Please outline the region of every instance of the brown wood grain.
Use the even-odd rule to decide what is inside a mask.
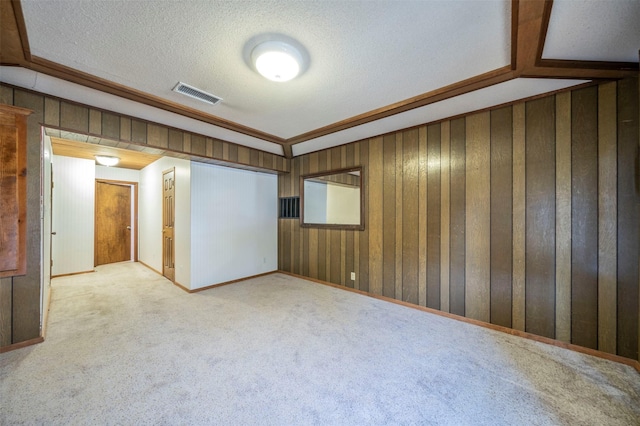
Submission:
[[[419,196],[418,192],[419,186],[419,158],[418,129],[403,131],[403,231],[402,241],[403,253],[402,277],[403,275],[402,300],[411,303],[418,304],[418,279],[419,261],[418,256],[419,242],[415,227],[410,225],[419,223]]]
[[[491,323],[507,327],[512,327],[512,258],[513,250],[512,243],[513,231],[512,227],[513,211],[513,190],[512,186],[513,172],[512,107],[505,107],[491,112],[491,237],[491,278],[490,285]]]
[[[396,173],[396,134],[388,134],[383,137],[383,155],[384,159],[383,166],[383,221],[382,225],[383,239],[383,282],[382,295],[395,298],[396,270]]]
[[[612,82],[598,86],[598,316],[598,350],[616,354],[616,323],[617,309],[616,302],[617,282],[616,278],[617,272],[617,174],[616,83]]]
[[[83,133],[87,133],[89,129],[89,108],[73,103],[62,101],[60,105],[60,124],[62,128],[71,129]],[[44,98],[40,99],[44,102]]]
[[[556,94],[556,334],[555,338],[565,342],[571,342],[571,195],[571,92]]]
[[[103,123],[102,115],[102,111],[97,110],[90,107],[89,114],[89,133],[91,134],[102,135]],[[118,136],[114,139],[118,139],[120,131],[118,128]],[[45,98],[45,106],[46,104],[47,98]]]
[[[44,124],[59,127],[60,125],[60,100],[48,97],[45,97],[45,105]]]
[[[120,116],[116,114],[104,112],[100,115],[102,115],[101,126],[101,130],[100,134],[106,137],[115,139],[119,139],[120,133]]]
[[[466,196],[466,132],[465,119],[461,118],[452,121],[450,126],[451,136],[450,175],[450,221],[451,225],[450,232],[450,313],[465,316],[465,254],[466,208],[465,204]]]
[[[490,318],[490,171],[490,112],[471,115],[466,118],[466,251],[465,255],[466,285],[465,303],[466,309],[466,316],[479,320],[489,322]]]
[[[572,288],[572,326],[572,343],[591,348],[597,349],[598,338],[597,334],[598,292],[598,189],[597,91],[597,87],[590,87],[572,92]]]
[[[440,309],[440,263],[441,229],[441,129],[439,123],[427,127],[427,163],[428,167],[427,174],[427,210],[420,215],[426,214],[427,220],[427,234],[426,238],[427,246],[427,293],[426,306],[435,309]]]
[[[318,229],[318,279],[325,280],[329,281],[326,275],[326,237],[327,229]],[[318,171],[327,171],[327,152],[328,151],[324,150],[317,153],[318,157],[317,161]]]
[[[426,125],[418,127],[418,142],[419,146],[418,151],[419,165],[418,204],[419,213],[418,234],[418,261],[419,265],[418,274],[418,304],[421,306],[427,306],[427,271],[428,267],[427,262],[427,207],[428,201],[427,197],[428,193],[428,134]]]
[[[0,347],[7,346],[12,344],[12,316],[13,312],[12,305],[12,280],[11,276],[6,278],[0,278]]]
[[[513,248],[512,279],[512,327],[523,332],[525,328],[525,251],[526,242],[525,233],[526,205],[526,181],[525,170],[526,160],[525,137],[525,103],[519,103],[512,106],[513,134],[513,217],[512,223],[513,231],[512,244]]]
[[[403,178],[402,170],[403,152],[403,134],[400,132],[396,132],[395,137],[395,225],[395,290],[395,298],[402,298],[402,287],[403,283],[402,276],[402,231],[403,227],[402,218],[403,202],[402,198]]]
[[[354,166],[362,166],[362,181],[364,185],[362,189],[364,193],[362,206],[363,210],[363,216],[365,219],[365,226],[363,231],[354,233],[354,270],[355,274],[354,289],[360,289],[362,280],[361,273],[361,267],[368,271],[368,265],[364,266],[364,261],[361,260],[361,240],[363,235],[368,232],[367,223],[368,211],[368,185],[366,180],[367,178],[367,169],[364,165],[365,162],[361,159],[361,142],[352,144],[354,145]]]
[[[450,121],[441,122],[441,227],[441,244],[440,251],[441,255],[440,268],[440,280],[441,284],[440,295],[440,309],[445,312],[449,312],[450,308],[450,272],[449,268],[450,262]]]
[[[526,275],[526,310],[525,315],[526,331],[543,336],[553,338],[555,334],[555,161],[555,103],[553,97],[527,102],[525,106],[526,120],[526,257],[525,265]]]
[[[382,294],[383,286],[383,203],[383,137],[369,138],[368,150],[369,156],[368,179],[369,205],[368,209],[369,221],[368,243],[369,291],[375,294]]]
[[[95,204],[95,266],[106,264],[131,260],[131,241],[132,237],[131,224],[132,201],[131,196],[131,184],[123,184],[100,181],[96,181]]]
[[[639,359],[638,347],[639,341],[639,309],[638,305],[639,293],[639,286],[638,259],[640,254],[638,242],[640,213],[639,208],[638,177],[638,121],[639,117],[638,104],[638,78],[630,78],[618,81],[617,94],[618,174],[618,208],[617,217],[618,227],[617,246],[617,353],[628,358]]]

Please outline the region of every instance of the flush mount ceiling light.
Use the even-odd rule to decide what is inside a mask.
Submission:
[[[114,156],[98,155],[95,156],[97,162],[101,165],[106,166],[108,167],[117,165],[119,162],[119,158]]]
[[[304,47],[294,40],[288,37],[280,35],[262,35],[255,38],[246,45],[245,50],[245,58],[256,71],[269,80],[277,82],[285,82],[291,80],[304,72],[308,66],[308,55]],[[247,50],[250,50],[249,58],[247,58]]]

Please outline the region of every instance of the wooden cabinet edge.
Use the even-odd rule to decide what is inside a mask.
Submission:
[[[26,238],[27,222],[27,132],[27,118],[33,111],[26,109],[3,104],[0,104],[0,113],[5,119],[13,120],[16,133],[16,185],[18,209],[17,263],[17,268],[9,270],[0,271],[0,278],[22,275],[26,275],[26,248],[27,242]]]

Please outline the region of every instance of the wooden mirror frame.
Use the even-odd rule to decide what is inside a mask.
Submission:
[[[364,190],[364,170],[363,166],[359,166],[348,168],[331,170],[300,176],[300,226],[304,228],[338,229],[345,230],[358,230],[363,231],[365,228],[365,205],[364,201],[365,197]],[[305,223],[304,218],[305,203],[304,202],[304,185],[305,179],[315,178],[337,174],[353,172],[359,170],[360,203],[360,224],[332,224],[310,223]]]

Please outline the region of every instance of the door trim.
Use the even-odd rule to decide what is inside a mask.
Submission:
[[[138,260],[138,235],[139,231],[138,226],[138,182],[133,182],[116,180],[100,179],[95,179],[96,187],[98,183],[104,183],[116,185],[127,186],[133,189],[132,199],[133,209],[132,218],[133,230],[132,234],[133,244],[132,261],[137,262]],[[97,222],[94,216],[94,237],[96,233]],[[96,207],[97,212],[97,196],[95,199]],[[96,262],[95,254],[94,255],[94,267]],[[97,240],[93,243],[97,245]],[[94,253],[98,253],[95,249]]]

